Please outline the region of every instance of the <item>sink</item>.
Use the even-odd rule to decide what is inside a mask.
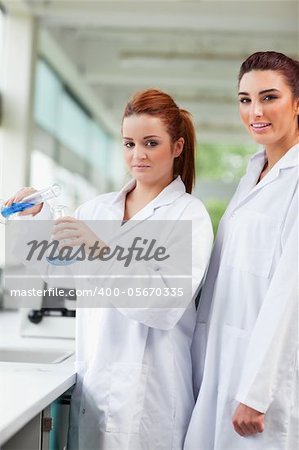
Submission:
[[[16,348],[9,347],[11,348],[0,348],[0,362],[30,363],[41,364],[55,364],[60,363],[68,358],[75,353],[71,350],[47,349]]]

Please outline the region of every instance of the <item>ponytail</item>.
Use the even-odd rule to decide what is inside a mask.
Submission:
[[[191,114],[187,111],[183,109],[180,109],[180,113],[182,121],[182,136],[184,139],[184,145],[183,150],[180,156],[175,159],[174,168],[174,173],[176,176],[180,175],[183,182],[186,188],[186,192],[191,193],[194,186],[195,180],[195,160],[196,138],[194,126],[191,118]]]

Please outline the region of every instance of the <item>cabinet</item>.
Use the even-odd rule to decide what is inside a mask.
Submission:
[[[8,441],[2,445],[0,450],[66,450],[69,415],[69,410],[71,394],[71,390],[68,390],[51,404],[32,419]]]
[[[69,421],[70,403],[71,399],[71,395],[73,388],[72,388],[67,391],[60,397],[56,401],[51,404],[50,412],[52,420],[52,429],[49,435],[49,450],[61,450],[66,449]],[[42,447],[42,450],[46,450],[46,447]]]

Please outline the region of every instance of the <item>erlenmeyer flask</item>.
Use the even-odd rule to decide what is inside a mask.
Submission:
[[[59,253],[60,254],[54,257],[49,256],[46,258],[49,263],[56,266],[61,266],[68,265],[72,264],[76,262],[76,258],[65,258],[64,256]],[[52,208],[52,212],[53,220],[56,220],[65,216],[65,214],[66,206],[62,205],[57,205]],[[67,241],[61,241],[61,243],[66,245],[67,247]]]

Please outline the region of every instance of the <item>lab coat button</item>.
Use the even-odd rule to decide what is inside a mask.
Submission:
[[[82,410],[82,414],[85,414],[86,411],[84,407]]]

